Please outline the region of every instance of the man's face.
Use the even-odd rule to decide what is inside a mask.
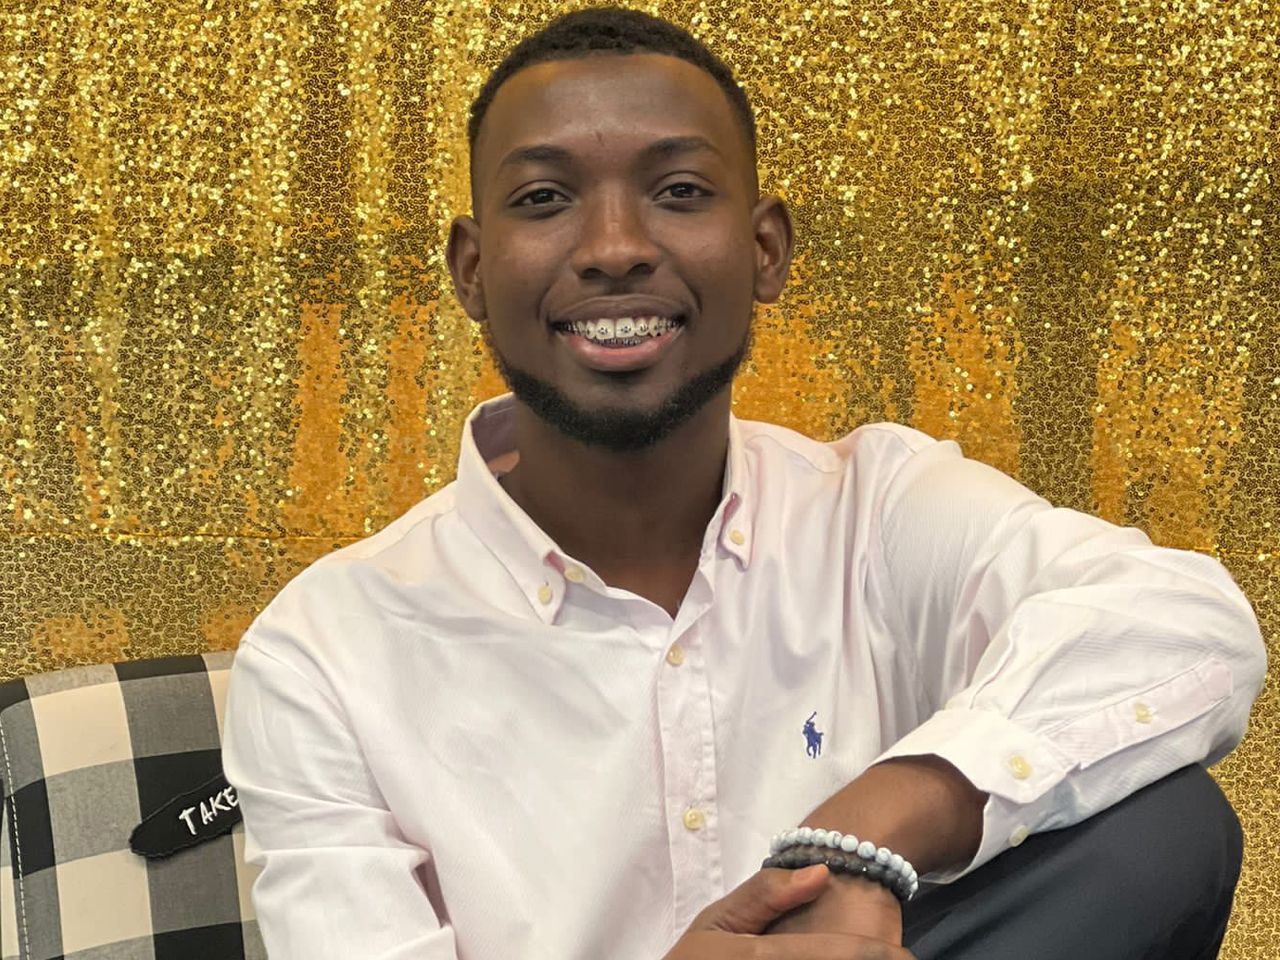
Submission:
[[[746,344],[755,299],[770,301],[780,294],[791,252],[791,224],[780,199],[757,200],[751,148],[723,91],[707,73],[677,57],[647,54],[605,54],[535,65],[516,73],[498,90],[484,121],[474,154],[476,217],[455,220],[448,256],[460,299],[472,317],[486,324],[486,336],[516,394],[529,402],[522,384],[553,391],[555,405],[572,407],[578,417],[604,416],[621,423],[692,415],[671,409],[674,401],[701,404],[724,388]],[[627,337],[617,320],[633,324]]]

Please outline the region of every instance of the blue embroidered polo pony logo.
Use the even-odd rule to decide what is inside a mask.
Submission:
[[[806,738],[807,744],[806,753],[811,758],[817,758],[821,752],[822,739],[824,734],[816,729],[815,723],[816,711],[814,711],[806,721],[803,728],[803,732]]]

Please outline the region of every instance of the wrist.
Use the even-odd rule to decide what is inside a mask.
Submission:
[[[790,912],[767,929],[766,933],[836,933],[859,936],[896,945],[901,945],[903,917],[902,907],[896,896],[879,883],[860,876],[839,875],[833,872],[828,876],[825,888],[816,900]]]
[[[889,888],[864,876],[845,875],[832,873],[828,883],[829,890],[837,892],[846,903],[858,903],[874,909],[874,914],[880,916],[887,912],[899,917],[903,906],[902,902]]]
[[[863,878],[883,886],[899,900],[904,902],[914,897],[918,889],[918,874],[910,862],[890,849],[852,835],[818,828],[800,827],[787,830],[773,837],[770,844],[770,856],[763,861],[762,868],[776,867],[794,869],[822,864],[833,874]]]
[[[983,812],[988,795],[977,790],[953,765],[935,756],[894,758],[873,766],[813,811],[801,825],[853,832],[858,836],[889,848],[909,860],[922,875],[967,864],[976,853],[982,837]]]

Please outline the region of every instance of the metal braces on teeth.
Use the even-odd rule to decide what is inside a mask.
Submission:
[[[658,336],[679,325],[677,321],[662,317],[636,317],[634,318],[604,319],[593,321],[581,321],[565,325],[568,331],[592,341],[637,340],[642,338]]]

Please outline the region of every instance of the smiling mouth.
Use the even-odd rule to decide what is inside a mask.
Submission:
[[[622,349],[639,346],[663,338],[684,325],[685,321],[683,315],[672,318],[656,316],[639,316],[622,318],[603,318],[596,320],[556,323],[552,328],[562,335],[579,337],[597,346],[612,349]]]

